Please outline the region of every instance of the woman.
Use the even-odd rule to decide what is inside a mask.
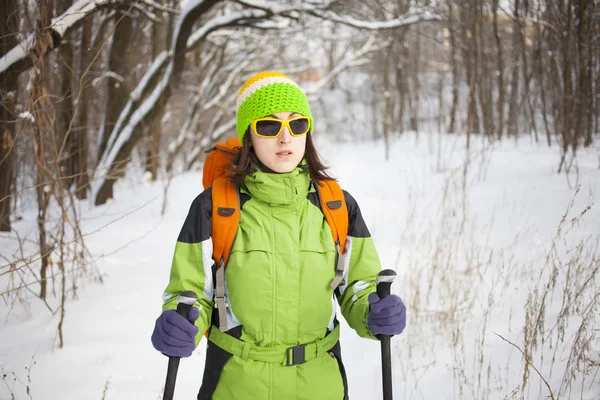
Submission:
[[[346,378],[340,355],[339,334],[335,300],[349,325],[362,337],[374,339],[377,334],[399,335],[405,327],[405,307],[398,296],[392,295],[381,299],[376,295],[374,281],[381,268],[374,245],[356,202],[348,193],[344,192],[348,210],[348,238],[344,255],[344,279],[335,291],[330,286],[335,276],[336,250],[330,229],[320,209],[314,181],[332,179],[319,159],[311,137],[314,125],[307,97],[297,84],[281,73],[261,73],[247,80],[238,94],[236,130],[243,147],[228,179],[240,185],[240,223],[225,271],[226,332],[219,331],[218,312],[213,313],[215,263],[212,257],[211,225],[212,213],[211,189],[207,189],[194,200],[177,242],[169,282],[164,297],[163,312],[157,320],[152,339],[154,347],[166,355],[184,357],[190,356],[205,332],[210,329],[204,375],[198,398],[219,400],[250,399],[342,400],[348,398]],[[185,290],[192,290],[199,294],[198,303],[191,310],[187,320],[175,312],[177,295]]]

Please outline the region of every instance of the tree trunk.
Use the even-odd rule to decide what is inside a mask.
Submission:
[[[63,44],[58,48],[57,55],[58,70],[55,78],[58,82],[58,90],[54,104],[54,108],[56,115],[55,127],[58,140],[57,144],[58,148],[54,149],[58,162],[61,166],[60,170],[60,174],[66,181],[66,187],[70,187],[75,180],[74,162],[76,145],[76,138],[71,129],[74,115],[73,98],[73,77],[72,73],[73,69],[73,48],[71,40],[72,32],[68,32],[62,37]],[[72,0],[56,0],[55,6],[56,10],[55,15],[62,15],[72,4]]]
[[[384,102],[383,130],[385,149],[385,159],[389,161],[390,153],[390,143],[389,136],[391,128],[392,114],[393,111],[392,102],[390,76],[392,59],[392,45],[390,44],[387,49],[385,58],[383,78]]]
[[[146,163],[146,170],[151,173],[151,181],[156,181],[158,177],[158,172],[160,164],[160,150],[162,133],[161,130],[161,115],[157,115],[148,123],[148,143]],[[168,21],[171,17],[167,13],[163,13],[163,20],[159,23],[153,23],[152,38],[152,60],[154,60],[161,52],[167,48],[167,42],[168,38],[167,33]],[[158,0],[159,5],[163,3],[161,0]]]
[[[52,245],[48,243],[48,236],[46,228],[46,220],[48,208],[54,183],[54,177],[49,168],[49,156],[54,156],[46,145],[54,140],[48,140],[53,133],[55,119],[50,98],[44,77],[46,73],[47,66],[43,56],[48,52],[42,48],[34,54],[41,54],[41,58],[34,56],[32,77],[29,83],[29,90],[26,107],[33,117],[30,126],[32,131],[34,153],[36,158],[36,190],[38,211],[37,217],[39,240],[39,251],[41,259],[40,276],[40,298],[46,299],[47,293],[47,275],[50,265],[50,257]],[[38,46],[51,46],[51,41],[48,37],[53,7],[52,0],[40,0],[39,5],[38,18],[36,22],[35,36]]]
[[[530,92],[530,87],[531,75],[529,71],[526,45],[523,26],[520,21],[517,21],[519,28],[519,39],[521,51],[522,64],[523,80],[525,89],[524,98],[527,103],[529,112],[530,121],[529,121],[531,129],[534,133],[536,142],[539,140],[536,122],[535,121],[535,111],[531,101],[532,95]],[[527,16],[528,12],[528,2],[525,0],[524,5],[523,15]]]
[[[590,1],[584,0],[579,0],[578,5],[577,31],[578,65],[578,75],[579,83],[577,93],[577,112],[575,133],[576,137],[573,150],[575,153],[578,140],[577,137],[582,137],[586,148],[591,142],[591,136],[589,133],[589,116],[591,112],[590,108],[592,99],[590,91],[592,82],[590,78],[591,70],[591,62],[588,67],[587,57],[591,31],[587,28],[589,15],[588,6]]]
[[[468,85],[469,89],[467,114],[466,123],[466,134],[467,138],[466,147],[470,149],[470,139],[471,133],[479,131],[479,119],[477,113],[477,105],[476,100],[478,72],[477,47],[476,37],[477,33],[474,11],[470,8],[467,11],[461,10],[464,17],[463,36],[467,44],[464,50],[464,58],[466,65],[466,72]]]
[[[10,213],[10,209],[13,186],[13,152],[15,140],[15,124],[16,116],[15,109],[18,86],[18,72],[14,71],[1,75],[0,80],[0,231],[11,231]],[[4,0],[3,9],[0,19],[0,56],[4,55],[18,44],[16,34],[19,30],[18,5],[18,0]]]
[[[405,56],[404,49],[399,51],[400,56],[397,64],[395,73],[396,83],[396,89],[399,95],[399,99],[397,115],[395,118],[397,122],[397,126],[400,131],[404,131],[405,127],[404,123],[405,111],[406,105],[408,101],[407,99],[410,95],[407,80],[407,59]],[[398,39],[395,41],[400,48],[403,49],[405,41],[405,29],[400,29],[398,33]],[[391,46],[395,46],[393,42]]]
[[[498,28],[498,21],[497,17],[498,5],[498,0],[493,0],[493,28],[497,51],[497,77],[498,75],[497,84],[498,95],[497,104],[497,120],[498,122],[496,135],[498,139],[502,139],[504,128],[504,109],[505,97],[503,55],[502,44]]]
[[[418,138],[419,130],[419,122],[420,100],[420,94],[421,88],[419,76],[420,68],[420,62],[419,62],[421,55],[420,51],[421,35],[421,29],[420,25],[416,26],[417,34],[416,32],[415,54],[412,55],[412,59],[414,60],[412,67],[412,77],[414,98],[414,102],[412,102],[411,113],[411,130],[415,131]]]
[[[75,120],[72,134],[75,138],[75,145],[72,170],[76,177],[75,184],[75,192],[78,199],[83,199],[87,198],[87,192],[89,188],[88,162],[89,156],[89,145],[88,134],[90,131],[88,124],[88,105],[92,98],[91,77],[89,72],[95,53],[91,48],[92,30],[93,20],[86,20],[82,26],[81,41],[81,48],[79,62],[77,69],[78,95],[75,112]]]
[[[141,122],[156,115],[162,115],[165,106],[171,94],[172,87],[177,85],[179,72],[183,69],[185,62],[185,54],[187,50],[187,42],[195,22],[200,19],[202,15],[210,10],[220,0],[208,0],[198,4],[186,14],[179,24],[180,29],[176,38],[174,38],[175,45],[172,50],[173,54],[173,68],[169,82],[159,96],[159,101],[141,117]],[[124,168],[130,159],[131,151],[141,136],[139,123],[133,127],[133,131],[122,146],[120,146],[113,163],[108,168],[106,178],[101,181],[100,186],[95,195],[94,205],[104,204],[108,199],[113,197],[113,186]]]
[[[98,161],[107,149],[108,143],[108,138],[128,100],[131,92],[133,88],[130,76],[133,68],[131,60],[132,44],[131,40],[133,32],[133,20],[124,10],[122,14],[118,14],[110,51],[108,65],[108,71],[112,74],[108,78],[106,101],[106,109],[100,137],[98,153]],[[112,185],[106,194],[107,198],[112,198]]]
[[[572,124],[571,126],[573,94],[572,93],[571,60],[571,48],[572,34],[571,30],[572,26],[572,0],[569,0],[567,7],[567,16],[566,39],[564,43],[564,49],[563,60],[564,64],[563,73],[563,92],[562,133],[562,155],[558,170],[559,174],[561,172],[567,155],[569,146],[573,140],[572,135]]]
[[[518,134],[519,112],[519,70],[518,66],[519,62],[519,32],[520,26],[517,21],[519,17],[520,0],[515,0],[514,13],[515,22],[513,22],[512,58],[511,59],[513,65],[511,69],[510,97],[508,121],[508,136],[515,136]]]
[[[450,114],[450,121],[448,129],[449,133],[454,133],[456,129],[456,117],[458,108],[459,96],[459,70],[457,57],[458,57],[456,38],[456,31],[454,25],[454,17],[453,0],[448,0],[448,8],[449,12],[448,25],[451,53],[452,84],[452,104]]]
[[[473,25],[477,34],[473,35],[476,51],[476,59],[477,71],[481,70],[477,82],[479,97],[479,102],[481,109],[481,114],[483,118],[483,134],[493,139],[495,133],[493,104],[492,93],[492,75],[490,72],[489,61],[485,50],[487,47],[486,36],[486,32],[484,24],[484,20],[487,22],[483,8],[483,2],[479,1],[475,9]]]
[[[536,65],[537,75],[537,82],[540,89],[540,93],[542,105],[542,113],[548,146],[552,145],[551,134],[548,119],[548,113],[546,89],[546,84],[544,76],[544,53],[542,50],[544,41],[544,37],[541,24],[535,24],[536,29],[537,47],[535,53],[535,57],[534,64]],[[538,3],[537,13],[541,18],[541,5]]]
[[[598,36],[593,41],[593,28],[592,28],[594,20],[588,15],[588,32],[587,36],[588,44],[587,48],[588,52],[587,60],[588,64],[588,76],[589,84],[587,87],[587,95],[590,100],[588,105],[587,120],[587,128],[586,139],[584,145],[587,147],[591,145],[593,141],[593,135],[594,131],[593,127],[594,117],[597,113],[595,106],[597,103],[597,99],[593,90],[594,74],[594,66],[593,62],[594,58],[593,52],[594,42],[598,40]],[[598,24],[598,30],[600,30],[600,24]]]

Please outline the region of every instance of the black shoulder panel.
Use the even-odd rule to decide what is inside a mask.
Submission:
[[[320,209],[320,203],[319,199],[318,194],[315,190],[314,192],[309,192],[307,196],[307,199],[316,207]]]
[[[240,193],[240,209],[242,209],[245,203],[251,199],[251,196],[246,193]]]
[[[349,217],[348,228],[348,235],[354,237],[371,237],[370,233],[363,218],[359,207],[356,201],[347,191],[343,190],[344,195],[348,210]]]
[[[208,188],[195,198],[191,206],[178,238],[178,242],[191,243],[198,243],[210,238],[212,233],[212,188]]]
[[[348,213],[348,235],[354,237],[371,237],[370,233],[363,219],[358,205],[355,199],[347,192],[343,190],[345,200],[347,205]],[[320,201],[317,192],[310,192],[307,196],[308,200],[315,206],[320,209],[321,209]]]

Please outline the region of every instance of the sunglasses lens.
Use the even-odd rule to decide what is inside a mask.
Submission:
[[[281,122],[269,120],[259,120],[256,124],[256,133],[262,136],[266,136],[271,137],[277,136],[281,126]]]
[[[294,120],[290,122],[290,126],[292,133],[297,135],[306,133],[308,130],[309,126],[309,122],[308,118],[300,118]]]

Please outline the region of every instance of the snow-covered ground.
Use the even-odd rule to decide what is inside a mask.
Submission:
[[[531,360],[555,392],[555,398],[600,399],[600,379],[593,368],[583,382],[580,373],[570,388],[563,385],[576,332],[580,333],[579,353],[600,360],[599,340],[584,341],[600,328],[593,318],[597,311],[591,299],[599,293],[600,278],[592,274],[599,266],[600,205],[593,203],[600,190],[600,173],[597,149],[582,150],[570,176],[556,174],[559,150],[532,143],[527,139],[486,144],[473,137],[471,152],[465,153],[465,136],[410,133],[393,137],[390,160],[386,162],[383,142],[334,144],[323,138],[316,138],[321,152],[342,184],[357,199],[379,251],[384,267],[396,269],[399,277],[391,289],[405,300],[408,308],[408,325],[405,333],[392,339],[395,399],[462,399],[547,398],[549,390],[532,369],[522,390],[524,360],[521,352],[495,334],[500,335],[525,350],[525,342],[537,336],[538,348],[529,347]],[[82,202],[83,232],[103,282],[88,279],[78,291],[78,299],[67,301],[63,349],[56,348],[58,315],[51,315],[44,304],[32,298],[28,306],[0,303],[0,367],[4,377],[0,385],[0,399],[160,399],[168,360],[151,347],[150,336],[161,306],[161,294],[167,282],[174,243],[191,202],[201,189],[201,173],[189,173],[176,177],[169,188],[167,213],[161,216],[164,182],[148,183],[135,170],[115,187],[115,200],[95,209]],[[361,339],[343,323],[342,346],[352,399],[381,399],[379,343]],[[195,398],[202,377],[205,339],[191,358],[181,361],[175,398]],[[13,226],[23,236],[36,230],[35,210],[30,210]],[[16,250],[15,236],[3,232],[0,236],[0,254],[10,260]],[[534,332],[523,327],[536,324],[543,299],[545,307],[541,328]],[[0,276],[1,291],[7,286],[7,274]],[[579,329],[585,316],[589,324]]]

